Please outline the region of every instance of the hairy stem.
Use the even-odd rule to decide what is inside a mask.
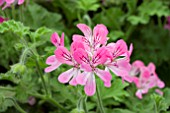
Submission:
[[[83,106],[85,113],[89,113],[88,112],[86,104],[87,96],[85,96],[83,100]]]
[[[105,113],[102,102],[99,89],[98,86],[96,88],[97,98],[99,106],[100,111],[101,113]]]
[[[36,65],[38,73],[41,78],[43,86],[45,90],[46,95],[48,95],[48,92],[46,84],[42,73],[38,62],[36,58]]]
[[[28,113],[22,109],[19,105],[14,98],[10,97],[6,97],[5,99],[9,99],[13,101],[14,104],[16,109],[21,113]]]
[[[62,110],[66,113],[67,113],[67,112],[63,106],[61,105],[51,97],[45,96],[40,94],[32,93],[28,93],[31,95],[37,98],[39,98],[48,102],[54,105]]]

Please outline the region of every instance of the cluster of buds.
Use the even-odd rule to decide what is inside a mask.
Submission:
[[[0,0],[0,6],[3,6],[2,10],[3,10],[8,7],[10,7],[10,5],[16,2],[18,2],[18,5],[20,5],[24,3],[24,0]]]
[[[130,64],[130,58],[133,48],[132,43],[129,48],[124,40],[119,40],[115,43],[107,43],[108,39],[107,34],[108,36],[108,30],[103,24],[99,24],[95,26],[93,30],[85,24],[78,24],[77,27],[83,32],[84,36],[75,34],[72,39],[73,39],[70,49],[70,52],[64,45],[64,32],[61,37],[61,39],[57,33],[53,33],[51,37],[51,41],[56,48],[54,55],[48,57],[46,61],[47,64],[51,66],[45,68],[45,72],[50,72],[58,68],[60,65],[65,64],[70,65],[72,68],[60,74],[58,78],[59,82],[64,83],[68,83],[71,85],[75,86],[79,84],[84,86],[85,93],[89,96],[94,95],[96,91],[96,87],[95,76],[99,77],[103,82],[105,87],[111,87],[111,83],[112,77],[111,72],[120,77],[124,80],[131,83],[134,82],[139,90],[137,91],[137,95],[139,98],[143,97],[138,94],[139,91],[142,96],[143,90],[147,90],[155,86],[162,88],[165,85],[160,81],[155,72],[155,67],[149,65],[147,69],[142,62],[141,65],[136,65],[136,63]],[[142,79],[146,79],[142,76],[146,76],[147,81],[144,82],[150,82],[148,87],[142,90],[144,84]],[[139,78],[135,75],[139,75],[139,69],[141,74]],[[158,82],[154,84],[155,80]],[[147,71],[148,73],[144,72]]]

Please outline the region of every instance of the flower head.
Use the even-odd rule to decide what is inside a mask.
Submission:
[[[148,93],[149,89],[154,88],[152,87],[156,87],[163,88],[165,86],[164,82],[161,81],[158,77],[155,71],[155,65],[153,63],[149,63],[149,65],[147,66],[144,65],[143,62],[139,61],[135,61],[132,65],[130,72],[129,71],[130,76],[132,76],[133,81],[138,89],[136,93],[136,96],[140,99],[142,99],[142,94],[144,94]],[[160,90],[157,89],[156,92],[160,93],[161,94],[162,94]]]

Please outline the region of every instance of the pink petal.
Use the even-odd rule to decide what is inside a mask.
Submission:
[[[84,69],[83,70],[88,72],[92,72],[92,66],[91,68],[90,64],[82,63],[80,67],[82,68],[80,69]]]
[[[72,41],[71,48],[71,53],[73,53],[79,48],[83,49],[84,50],[85,50],[84,46],[82,42],[74,41],[73,43]]]
[[[165,83],[159,80],[158,79],[157,86],[160,88],[164,88],[165,87]]]
[[[47,73],[52,71],[58,68],[61,64],[62,63],[56,62],[56,64],[54,64],[44,69],[46,70],[43,70]]]
[[[7,8],[8,6],[9,8],[11,4],[6,3],[4,7],[1,9],[3,10]]]
[[[131,68],[131,67],[130,63],[123,59],[119,59],[121,60],[116,60],[116,61],[109,64],[107,64],[107,67],[114,73],[118,76],[121,76],[128,75]]]
[[[83,42],[83,40],[84,36],[75,34],[75,36],[74,34],[72,38],[73,40],[74,41],[78,41]]]
[[[18,5],[20,5],[24,3],[24,0],[18,0]]]
[[[100,48],[95,52],[93,57],[92,60],[93,64],[96,66],[100,64],[104,64],[108,58],[107,55],[109,55],[109,53],[105,47],[102,47]]]
[[[96,90],[96,88],[95,77],[93,73],[91,73],[89,77],[88,78],[88,79],[84,88],[85,92],[88,96],[91,96],[95,94]]]
[[[141,73],[140,77],[142,77],[142,79],[147,80],[149,79],[151,75],[150,76],[150,71],[148,71],[146,67],[142,67],[141,69]]]
[[[16,0],[5,0],[7,4],[10,4],[14,2]]]
[[[128,52],[129,54],[129,58],[131,56],[133,49],[133,44],[130,44],[130,47]]]
[[[157,89],[154,91],[156,92],[162,96],[163,96],[163,92],[161,90]]]
[[[136,92],[136,96],[140,99],[144,98],[142,97],[142,93],[141,90],[139,90]]]
[[[107,40],[108,31],[106,27],[106,26],[103,25],[103,24],[99,24],[95,26],[93,30],[94,43],[97,44],[105,44]]]
[[[142,62],[143,61],[137,60],[131,64],[133,65],[131,66],[138,68],[144,67],[144,63]]]
[[[78,24],[77,27],[84,33],[85,37],[90,38],[88,37],[92,36],[92,31],[91,30],[87,25],[83,24]]]
[[[57,49],[56,51],[55,49],[55,55],[58,61],[62,63],[68,64],[69,65],[73,65],[72,59],[72,55],[71,54],[65,47],[61,46],[60,45]]]
[[[67,83],[71,78],[74,74],[75,72],[76,71],[72,68],[68,70],[69,71],[64,72],[61,74],[60,74],[58,78],[59,82],[63,83]]]
[[[140,85],[139,78],[138,77],[134,77],[133,80],[133,81],[138,89],[139,87],[140,89]]]
[[[82,73],[78,75],[77,75],[76,79],[77,83],[81,85],[85,85],[89,76],[91,76],[91,73],[89,72],[84,72]]]
[[[0,16],[0,23],[3,23],[6,19]]]
[[[64,33],[62,33],[60,41],[60,46],[64,46]]]
[[[152,73],[154,73],[156,68],[155,69],[155,65],[153,63],[149,63],[148,67],[147,65],[149,71]]]
[[[58,68],[61,64],[56,58],[55,55],[51,55],[53,56],[49,56],[46,61],[46,64],[52,65],[46,68],[45,69],[46,74],[47,73],[52,71]]]
[[[46,60],[46,64],[52,65],[52,63],[53,65],[55,61],[56,63],[57,59],[55,55],[51,55],[53,56],[49,56]]]
[[[80,64],[84,63],[89,64],[90,60],[89,61],[88,55],[86,51],[80,48],[78,48],[73,54],[73,56],[75,60],[76,61]]]
[[[75,69],[75,72],[73,77],[70,81],[69,84],[73,86],[76,86],[78,84],[76,79],[79,74],[80,76],[80,70],[79,69]]]
[[[115,44],[115,47],[113,49],[113,58],[115,58],[124,54],[128,52],[127,49],[128,51],[127,46],[127,45],[125,41],[121,39],[122,40],[118,40]]]
[[[87,51],[88,50],[90,49],[90,44],[89,40],[84,37],[85,36],[79,35],[73,35],[73,39],[72,37],[74,43],[75,42],[79,42],[83,43],[83,44]]]
[[[57,47],[60,45],[60,38],[58,34],[59,33],[54,32],[51,36],[51,41],[53,44],[54,45]]]
[[[2,6],[4,4],[5,0],[0,0],[0,6]]]
[[[112,85],[107,83],[111,83],[111,81],[112,77],[110,73],[104,70],[99,69],[97,68],[95,72],[97,76],[101,78],[102,79],[105,84],[106,82],[106,87],[109,85]],[[109,87],[110,87],[111,86],[109,86]]]

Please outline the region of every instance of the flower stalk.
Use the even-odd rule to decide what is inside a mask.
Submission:
[[[46,84],[43,76],[38,62],[36,58],[36,65],[38,73],[41,78],[43,86],[45,90],[45,94],[48,95],[48,92]]]
[[[98,85],[96,88],[97,98],[100,111],[100,113],[105,113],[102,102],[99,88],[98,89]]]
[[[6,97],[5,99],[9,99],[13,101],[14,104],[16,109],[21,113],[28,113],[22,109],[18,104],[14,98],[10,97]]]

